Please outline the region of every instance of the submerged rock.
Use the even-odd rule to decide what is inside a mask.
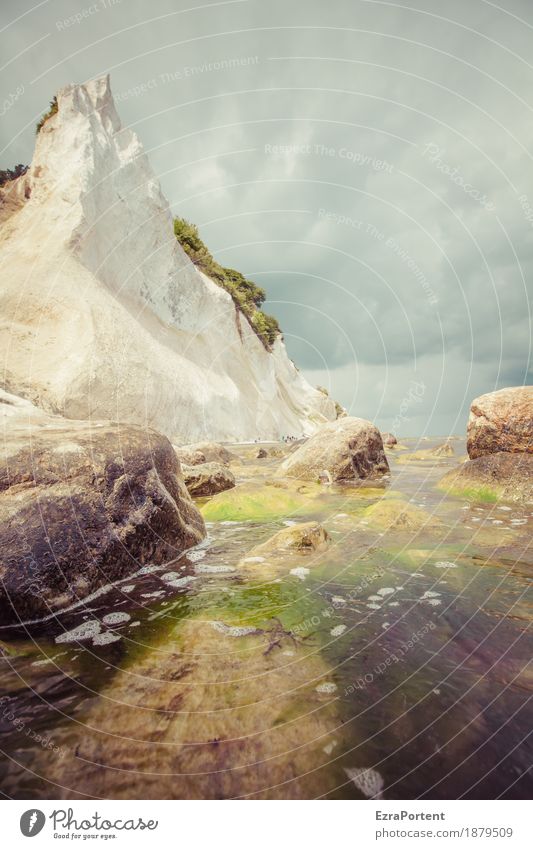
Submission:
[[[318,485],[315,489],[310,485],[303,486],[291,481],[268,480],[261,484],[249,483],[241,484],[232,489],[218,494],[200,508],[205,521],[252,521],[259,522],[296,517],[312,508]]]
[[[196,497],[210,496],[231,488],[235,486],[235,478],[231,471],[226,466],[219,463],[210,462],[197,465],[189,466],[183,465],[182,470],[185,484],[191,496]]]
[[[442,533],[444,529],[442,524],[437,518],[399,498],[384,498],[366,510],[364,515],[370,526],[389,531],[405,532],[410,534],[421,532]]]
[[[304,554],[313,552],[328,542],[330,538],[326,530],[317,522],[306,522],[285,528],[274,535],[265,542],[255,547],[247,554],[246,559],[253,557],[266,557],[270,555],[278,555],[290,552]]]
[[[448,439],[446,442],[430,450],[431,456],[442,457],[446,457],[453,456],[455,452],[453,446]]]
[[[501,499],[522,502],[533,501],[533,455],[529,453],[518,453],[501,452],[493,454],[481,456],[467,462],[447,473],[438,484],[439,488],[452,495],[460,495],[474,500],[493,502]]]
[[[467,429],[467,450],[471,460],[482,456],[501,452],[522,453],[533,453],[533,386],[505,388],[479,397],[472,402]]]
[[[317,480],[325,471],[329,472],[333,481],[350,481],[383,475],[390,471],[385,454],[381,434],[371,422],[359,418],[345,417],[324,426],[311,437],[281,464],[278,474],[307,480]]]
[[[421,461],[432,461],[435,459],[446,458],[454,455],[455,452],[453,446],[449,440],[431,449],[420,449],[413,452],[406,453],[399,455],[397,459],[399,463],[405,463]]]
[[[341,768],[334,765],[326,771],[318,768],[327,759],[321,749],[334,733],[339,746],[349,746],[336,699],[315,690],[318,683],[330,681],[330,669],[321,656],[274,620],[253,622],[230,619],[205,621],[205,614],[199,619],[179,620],[164,644],[142,651],[134,670],[118,668],[95,697],[86,700],[76,714],[77,722],[63,723],[54,730],[54,740],[64,753],[64,758],[37,745],[28,755],[24,765],[54,784],[60,798],[97,797],[111,799],[230,799],[240,797],[275,799],[310,799],[334,789],[342,779]]]
[[[49,614],[82,599],[101,586],[136,571],[144,564],[161,564],[173,559],[205,537],[205,526],[182,481],[178,459],[168,439],[152,430],[106,422],[70,421],[50,416],[15,396],[0,393],[0,413],[5,422],[2,456],[0,462],[0,621],[7,622]]]

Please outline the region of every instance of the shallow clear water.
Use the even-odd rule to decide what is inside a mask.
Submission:
[[[280,511],[274,520],[209,522],[207,542],[172,565],[124,580],[81,607],[25,629],[1,628],[0,739],[5,756],[0,769],[0,788],[8,797],[225,798],[239,797],[294,798],[361,798],[365,795],[345,771],[369,767],[382,777],[384,798],[527,798],[531,796],[531,640],[528,632],[532,616],[530,536],[533,505],[477,503],[444,496],[434,484],[464,453],[464,441],[456,440],[454,458],[401,463],[402,451],[390,452],[391,478],[388,488],[303,487],[304,507]],[[330,545],[312,553],[238,565],[250,551],[288,523],[317,518],[331,535]],[[364,512],[386,495],[387,499],[403,498],[440,521],[440,533],[372,526]],[[245,460],[233,471],[260,497],[280,460]],[[87,622],[92,633],[67,633]]]

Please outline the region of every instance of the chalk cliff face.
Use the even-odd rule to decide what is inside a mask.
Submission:
[[[196,269],[174,238],[171,213],[136,134],[122,127],[113,101],[107,76],[84,85],[70,85],[58,92],[58,112],[47,120],[38,136],[31,168],[12,188],[9,204],[4,204],[0,237],[0,326],[1,380],[6,389],[72,419],[105,418],[153,427],[180,443],[204,438],[226,440],[279,438],[280,434],[309,434],[320,424],[335,418],[334,403],[307,383],[289,359],[280,337],[268,353],[227,293]]]

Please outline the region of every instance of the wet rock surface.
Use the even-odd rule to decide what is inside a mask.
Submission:
[[[83,598],[102,585],[136,571],[146,563],[161,563],[171,560],[201,540],[205,533],[204,524],[184,485],[178,460],[168,439],[153,431],[134,426],[121,426],[107,422],[77,422],[47,415],[26,402],[3,393],[1,406],[6,413],[0,472],[0,621],[5,622],[47,615]]]

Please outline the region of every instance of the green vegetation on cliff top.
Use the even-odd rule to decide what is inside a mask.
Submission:
[[[178,240],[190,259],[200,270],[228,292],[232,298],[237,309],[244,315],[248,322],[267,350],[270,350],[277,337],[281,332],[276,318],[265,313],[260,308],[266,297],[265,291],[252,281],[247,279],[239,272],[233,269],[224,267],[217,263],[200,237],[196,226],[185,219],[175,217],[174,224],[174,231]]]

